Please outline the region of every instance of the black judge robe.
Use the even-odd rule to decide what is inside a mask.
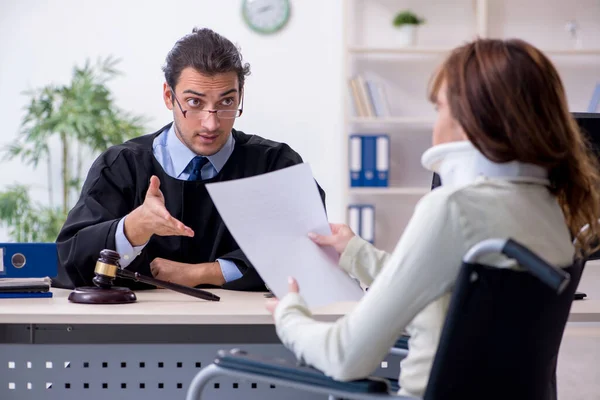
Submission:
[[[95,264],[102,249],[116,249],[115,234],[119,221],[130,212],[143,203],[152,174],[160,178],[160,188],[165,198],[165,205],[171,215],[193,229],[195,237],[153,235],[139,256],[126,268],[151,277],[150,262],[157,257],[184,263],[196,263],[213,262],[219,258],[233,261],[242,273],[242,278],[223,284],[223,288],[237,290],[265,290],[264,283],[235,241],[217,211],[206,189],[205,184],[253,176],[277,170],[303,162],[301,156],[285,144],[276,142],[234,130],[235,146],[227,162],[215,177],[200,181],[184,181],[169,176],[163,169],[153,154],[153,140],[164,130],[169,128],[171,123],[157,132],[133,139],[121,145],[111,147],[94,161],[83,186],[80,198],[70,213],[57,238],[59,273],[52,286],[67,288],[92,284]],[[147,285],[127,280],[116,279],[115,284],[136,289],[151,288]],[[325,193],[317,184],[324,205]],[[244,198],[239,198],[239,207],[245,207]]]

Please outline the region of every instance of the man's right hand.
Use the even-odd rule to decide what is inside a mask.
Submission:
[[[167,236],[186,236],[193,237],[194,233],[192,229],[186,226],[181,222],[171,216],[165,205],[165,200],[163,194],[160,189],[160,182],[159,178],[153,175],[150,180],[150,184],[143,204],[138,207],[129,214],[127,216],[124,223],[124,233],[132,246],[139,246],[148,242],[152,235]]]
[[[334,248],[339,254],[342,254],[346,248],[349,242],[355,235],[355,234],[348,225],[342,224],[334,224],[330,223],[330,227],[333,235],[321,235],[314,233],[309,233],[309,237],[317,244],[321,246],[330,246]]]

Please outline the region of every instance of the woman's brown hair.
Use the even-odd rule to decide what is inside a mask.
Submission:
[[[451,112],[475,147],[491,161],[502,163],[516,160],[541,166],[548,170],[552,193],[556,196],[564,212],[565,218],[573,237],[578,239],[578,248],[588,255],[597,245],[600,211],[600,178],[597,160],[568,109],[564,87],[554,66],[544,54],[533,46],[521,40],[478,39],[453,50],[430,82],[429,98],[434,102],[440,89],[446,84],[448,102]],[[588,224],[589,229],[581,231]]]

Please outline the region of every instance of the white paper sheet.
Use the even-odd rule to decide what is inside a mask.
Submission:
[[[282,298],[288,291],[287,277],[291,276],[297,279],[301,294],[310,308],[317,307],[340,301],[356,301],[362,297],[363,292],[357,282],[351,278],[337,265],[339,258],[334,249],[318,246],[306,235],[310,232],[325,234],[331,234],[329,225],[316,183],[308,164],[301,164],[258,176],[230,181],[208,184],[207,189],[222,218],[240,247],[269,287],[277,297]]]

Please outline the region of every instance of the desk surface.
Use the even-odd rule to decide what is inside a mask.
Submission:
[[[586,264],[578,289],[578,290],[587,294],[587,296],[585,300],[574,301],[572,307],[569,321],[574,322],[600,322],[600,260],[596,260],[590,261]]]
[[[203,325],[242,324],[272,324],[273,320],[265,307],[266,300],[263,293],[251,292],[241,292],[218,289],[209,290],[222,298],[219,302],[206,301],[167,290],[159,289],[136,292],[137,302],[129,304],[115,305],[91,305],[70,303],[67,298],[71,291],[62,289],[52,289],[54,298],[0,299],[0,323],[73,324],[193,324]],[[352,303],[341,303],[316,310],[315,315],[319,320],[330,321],[338,318],[352,308]]]
[[[41,324],[172,324],[213,325],[234,324],[261,325],[273,323],[271,315],[266,311],[264,293],[230,291],[219,289],[209,290],[221,297],[221,302],[210,302],[162,289],[136,292],[138,302],[124,305],[86,305],[70,303],[67,299],[70,290],[53,289],[54,297],[42,299],[0,299],[0,324],[26,324],[30,323]],[[587,299],[573,302],[569,322],[600,322],[600,260],[587,264],[579,289],[587,293]],[[315,310],[314,314],[317,319],[324,321],[333,321],[352,309],[353,303],[341,303]]]

